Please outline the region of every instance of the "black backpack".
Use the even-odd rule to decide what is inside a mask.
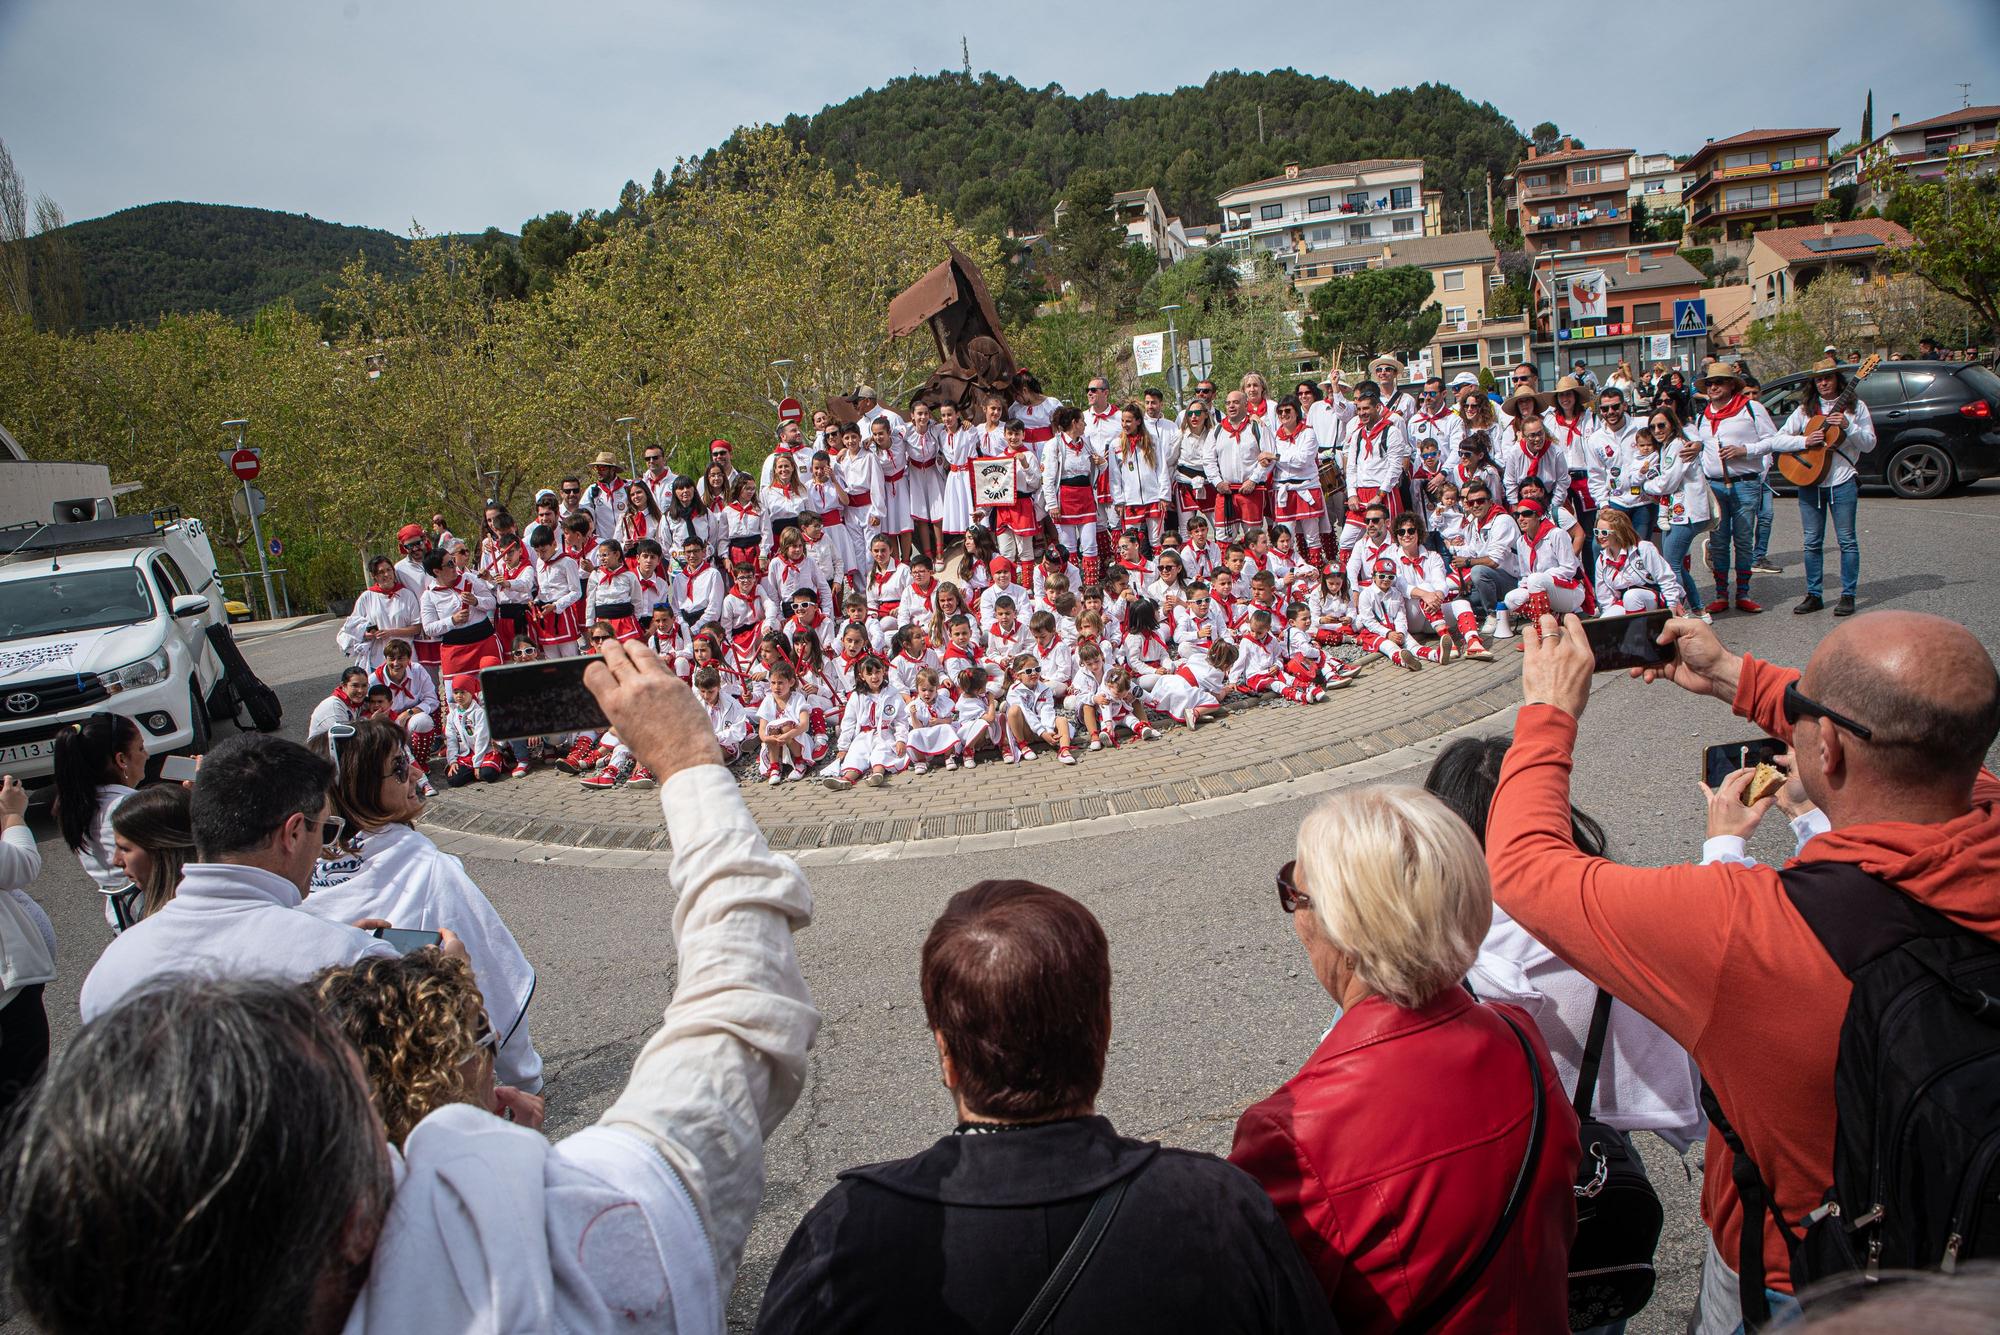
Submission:
[[[276,693],[258,677],[245,658],[226,625],[210,625],[205,633],[223,667],[225,680],[243,711],[247,712],[253,727],[260,732],[276,732],[282,725],[282,705]]]
[[[1834,1081],[1836,1136],[1832,1182],[1820,1206],[1795,1225],[1785,1220],[1710,1089],[1703,1087],[1703,1107],[1733,1153],[1732,1175],[1744,1208],[1739,1268],[1743,1315],[1750,1330],[1770,1320],[1761,1245],[1763,1213],[1768,1209],[1788,1241],[1795,1290],[1844,1276],[1857,1281],[1808,1298],[1813,1306],[1840,1302],[1892,1271],[1952,1271],[1965,1260],[2000,1258],[2000,945],[1961,927],[1856,866],[1824,861],[1787,868],[1780,877],[1790,901],[1853,986],[1840,1034]]]

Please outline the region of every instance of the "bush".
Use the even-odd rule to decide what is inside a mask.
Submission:
[[[1477,372],[1478,379],[1481,390],[1489,393],[1493,391],[1497,383],[1497,379],[1489,367],[1481,366]]]
[[[1714,250],[1708,246],[1694,246],[1681,249],[1680,254],[1692,266],[1705,272],[1714,258]]]

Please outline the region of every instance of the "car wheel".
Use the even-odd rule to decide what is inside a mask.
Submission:
[[[190,681],[190,711],[192,735],[185,749],[188,755],[200,755],[205,753],[209,746],[211,732],[208,716],[200,694],[198,681]]]
[[[1895,495],[1905,499],[1933,499],[1943,494],[1952,483],[1954,474],[1950,459],[1936,446],[1926,443],[1916,443],[1898,449],[1885,467],[1885,479]]]

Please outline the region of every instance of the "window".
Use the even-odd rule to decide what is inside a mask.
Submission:
[[[1620,182],[1626,180],[1626,170],[1623,165],[1613,164],[1598,168],[1600,181],[1608,183]]]
[[[1391,208],[1402,209],[1411,207],[1413,202],[1413,189],[1409,187],[1394,187],[1390,193]]]
[[[1366,211],[1369,204],[1369,197],[1367,191],[1354,191],[1347,193],[1344,197],[1344,203],[1347,208],[1354,211]]]
[[[1335,236],[1335,229],[1331,226],[1317,226],[1309,229],[1307,233],[1308,245],[1312,247],[1322,247],[1334,244]]]
[[[1607,307],[1605,322],[1613,324],[1622,324],[1624,320],[1624,307],[1620,305]]]
[[[1443,291],[1460,291],[1464,289],[1464,270],[1455,270],[1443,272],[1441,276],[1441,286]]]
[[[1283,210],[1282,203],[1270,203],[1261,206],[1259,215],[1261,220],[1273,220],[1281,217]]]
[[[1658,302],[1635,304],[1633,311],[1633,320],[1635,324],[1643,325],[1658,322],[1661,318],[1662,305]]]
[[[1767,186],[1757,185],[1729,187],[1725,193],[1725,209],[1731,211],[1762,206],[1767,202],[1768,196]]]
[[[1821,182],[1818,178],[1782,179],[1777,186],[1777,203],[1788,204],[1817,201],[1822,195]]]
[[[1410,217],[1400,217],[1393,220],[1393,234],[1414,234],[1416,230],[1417,219]]]
[[[1550,178],[1545,174],[1536,174],[1522,177],[1521,184],[1528,188],[1538,188],[1547,186]]]
[[[1466,319],[1466,308],[1462,306],[1446,306],[1443,313],[1443,325],[1454,326],[1464,323]]]
[[[1936,377],[1935,371],[1920,369],[1900,369],[1899,373],[1903,382],[1904,397],[1906,401],[1921,398],[1929,389]]]
[[[1879,369],[1856,386],[1856,391],[1860,399],[1872,409],[1897,405],[1905,400],[1900,374],[1885,367]]]
[[[1487,365],[1496,370],[1506,370],[1527,358],[1527,338],[1523,335],[1487,340]]]
[[[1487,283],[1489,291],[1499,290],[1505,284],[1505,276],[1501,273],[1496,271],[1488,275]]]
[[[1311,196],[1307,201],[1307,213],[1321,213],[1330,212],[1332,208],[1332,200],[1330,195]]]
[[[1372,234],[1372,226],[1367,223],[1349,223],[1347,227],[1347,238],[1350,243],[1365,242],[1369,240]]]
[[[1478,360],[1478,344],[1475,342],[1443,343],[1440,349],[1440,360],[1443,365],[1466,364],[1476,364]]]
[[[1574,185],[1584,185],[1595,184],[1598,180],[1598,168],[1594,166],[1579,166],[1571,169],[1570,176],[1570,182]]]

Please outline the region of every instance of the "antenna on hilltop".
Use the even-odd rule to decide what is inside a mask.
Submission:
[[[972,68],[969,55],[969,43],[966,36],[962,34],[961,39],[963,74],[969,80],[972,76]]]

